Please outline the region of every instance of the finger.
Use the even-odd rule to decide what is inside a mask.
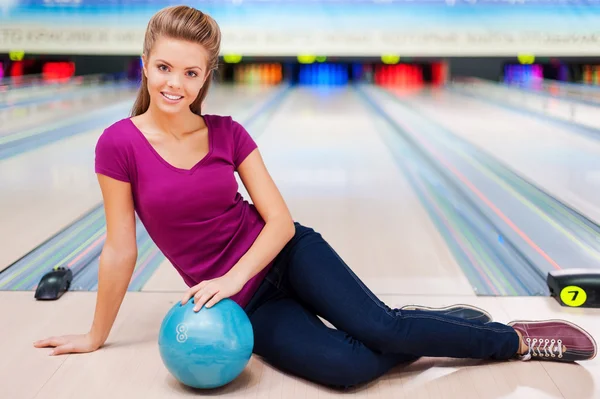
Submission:
[[[61,345],[62,341],[60,337],[51,337],[49,338],[37,341],[33,345],[37,347],[40,348],[51,346],[56,346]]]
[[[50,354],[52,356],[64,354],[74,352],[74,346],[71,342],[67,344],[61,345],[56,347]]]
[[[212,296],[209,292],[205,291],[199,291],[194,297],[194,304],[195,304],[193,309],[196,313],[197,312],[201,309],[204,303]]]
[[[34,347],[41,348],[45,347],[48,345],[49,339],[44,339],[36,341],[33,343]]]
[[[194,293],[193,298],[195,304],[197,304],[200,299],[203,295],[210,294],[214,294],[219,289],[216,289],[213,285],[205,284],[204,286],[200,288]]]
[[[195,304],[194,311],[199,312],[197,311],[201,310],[205,303],[209,300],[215,295],[218,293],[209,291],[202,294],[195,302]]]
[[[198,290],[197,286],[194,286],[186,291],[186,292],[182,298],[181,303],[181,305],[185,305],[189,300]]]
[[[187,290],[183,297],[181,301],[181,305],[185,305],[189,300],[189,299],[193,297],[195,293],[196,293],[207,285],[208,281],[202,281],[202,282],[194,286]]]
[[[212,297],[206,304],[205,306],[206,308],[210,308],[215,305],[224,298],[222,296],[220,293],[218,293]]]
[[[193,288],[188,289],[183,296],[181,301],[181,305],[185,305],[188,301],[194,294],[196,291],[195,287],[191,287]]]

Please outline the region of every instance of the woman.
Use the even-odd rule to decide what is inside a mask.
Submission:
[[[490,359],[537,359],[567,361],[590,360],[597,354],[594,339],[581,328],[565,321],[515,322],[506,325],[493,322],[485,311],[466,305],[455,305],[441,310],[414,306],[391,310],[362,283],[317,231],[294,222],[284,201],[266,169],[255,142],[241,125],[229,117],[202,114],[201,108],[217,66],[221,34],[214,20],[194,8],[182,6],[163,9],[150,20],[143,45],[143,80],[131,117],[118,121],[104,131],[96,146],[96,170],[104,201],[108,235],[100,259],[99,282],[95,317],[89,333],[51,338],[34,343],[38,347],[54,346],[54,354],[99,350],[107,338],[127,288],[137,257],[134,215],[136,211],[156,244],[179,272],[189,289],[182,298],[183,305],[193,298],[195,311],[229,297],[246,310],[255,331],[255,353],[280,369],[327,386],[348,387],[374,380],[396,365],[426,356]],[[238,173],[255,205],[250,204],[240,196],[234,172]],[[317,316],[330,321],[337,329],[328,328]]]

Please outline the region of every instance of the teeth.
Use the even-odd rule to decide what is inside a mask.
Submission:
[[[167,98],[173,100],[177,100],[182,98],[182,96],[175,96],[164,93],[161,93]]]

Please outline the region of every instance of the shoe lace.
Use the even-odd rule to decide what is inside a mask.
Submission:
[[[545,338],[547,339],[529,338],[529,337],[525,340],[529,348],[526,356],[543,357],[553,357],[563,358],[563,349],[562,340],[558,339],[558,340]]]

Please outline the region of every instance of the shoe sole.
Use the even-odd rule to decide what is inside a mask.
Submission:
[[[595,358],[597,354],[597,345],[595,339],[585,330],[579,326],[573,323],[566,320],[558,319],[549,319],[547,320],[538,320],[534,321],[528,320],[517,320],[509,322],[507,325],[512,327],[516,324],[522,323],[523,324],[542,324],[551,322],[556,323],[562,323],[567,324],[581,332],[593,343],[594,351],[593,356],[585,360],[591,360]]]
[[[443,307],[432,307],[416,305],[408,305],[401,308],[401,310],[417,310],[436,311],[440,312],[453,310],[454,309],[464,308],[482,313],[484,315],[488,318],[491,323],[494,320],[491,314],[480,308],[473,306],[465,304],[456,304]]]

